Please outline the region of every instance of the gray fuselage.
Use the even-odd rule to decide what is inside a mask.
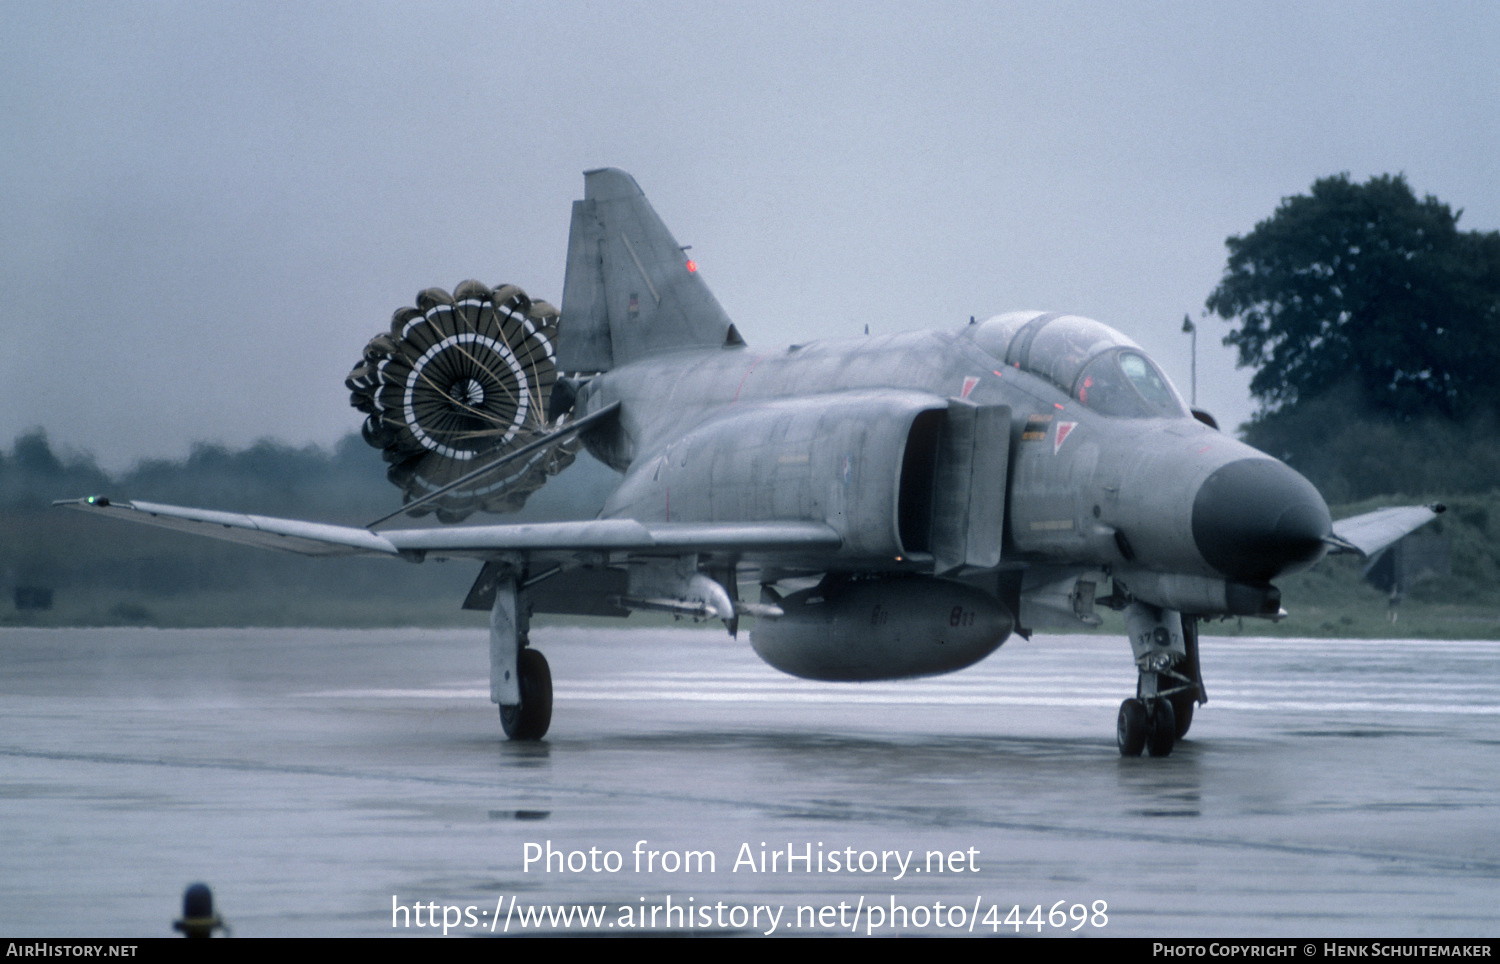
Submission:
[[[899,512],[901,452],[884,449],[904,445],[911,412],[953,399],[1010,409],[1008,477],[992,479],[985,496],[1003,502],[1005,560],[1130,569],[1261,584],[1293,565],[1307,565],[1322,552],[1306,547],[1294,557],[1249,564],[1239,558],[1285,521],[1286,509],[1278,503],[1250,521],[1235,518],[1243,486],[1265,487],[1265,479],[1234,480],[1229,493],[1208,492],[1205,483],[1228,466],[1249,462],[1297,501],[1326,533],[1327,510],[1310,485],[1277,461],[1183,414],[1172,417],[1123,417],[1100,414],[1044,378],[1005,363],[976,343],[971,327],[810,343],[772,352],[743,347],[662,353],[595,377],[583,396],[580,415],[618,400],[622,408],[617,430],[589,436],[590,450],[627,476],[603,515],[662,521],[765,521],[796,518],[829,521],[845,535],[848,565],[859,569],[921,566],[920,553],[903,553]],[[894,418],[889,445],[855,445],[861,465],[835,453],[822,474],[786,472],[787,466],[815,465],[831,441],[814,430],[797,439],[778,427],[842,408],[873,431]],[[844,507],[823,492],[842,483],[872,485],[892,493],[859,518],[838,518]],[[714,497],[715,491],[733,485],[771,493],[756,504]],[[738,451],[758,447],[770,458],[743,459],[743,473],[725,473]]]

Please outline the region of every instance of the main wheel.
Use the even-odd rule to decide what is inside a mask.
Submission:
[[[527,648],[520,651],[517,659],[518,681],[521,697],[521,704],[513,706],[501,705],[499,711],[503,730],[509,740],[540,740],[549,728],[552,709],[552,684],[549,665],[541,653],[534,649]]]
[[[1149,706],[1149,722],[1147,728],[1146,749],[1152,757],[1165,757],[1171,753],[1176,737],[1176,724],[1174,708],[1170,699],[1154,699]]]
[[[1117,722],[1117,741],[1121,755],[1127,757],[1137,757],[1141,755],[1147,741],[1148,715],[1146,707],[1141,700],[1132,698],[1122,702]]]

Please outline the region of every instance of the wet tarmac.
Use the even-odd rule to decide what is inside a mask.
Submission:
[[[552,628],[532,635],[551,663],[557,692],[553,729],[540,745],[506,744],[488,696],[483,631],[0,630],[0,936],[169,936],[184,886],[206,880],[235,935],[437,935],[528,934],[540,929],[657,932],[1379,937],[1500,936],[1500,642],[1203,639],[1209,702],[1170,758],[1122,760],[1114,747],[1114,714],[1134,681],[1124,640],[1059,636],[1012,640],[983,664],[953,676],[888,684],[834,685],[792,680],[759,663],[743,639],[689,630]]]

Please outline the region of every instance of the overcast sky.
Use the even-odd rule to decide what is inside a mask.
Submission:
[[[617,166],[632,172],[751,345],[949,325],[1020,307],[1076,312],[1111,323],[1144,345],[1188,394],[1189,354],[1182,315],[1196,319],[1224,267],[1226,236],[1244,233],[1322,175],[1404,172],[1414,188],[1465,210],[1461,228],[1500,228],[1500,6],[1491,2],[1341,3],[434,3],[85,3],[0,1],[1,444],[41,425],[58,447],[91,452],[113,470],[145,457],[181,457],[196,439],[241,446],[263,436],[328,445],[360,424],[341,383],[366,340],[421,289],[476,278],[560,301],[570,207],[588,167]],[[1199,403],[1233,425],[1254,411],[1219,320],[1207,319],[1199,335]]]

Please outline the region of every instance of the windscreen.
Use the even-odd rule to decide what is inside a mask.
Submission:
[[[1170,382],[1134,342],[1105,324],[1081,316],[1050,314],[1032,311],[998,315],[975,327],[974,343],[1009,366],[1018,367],[1046,380],[1094,411],[1114,417],[1141,418],[1186,416],[1186,409]]]
[[[1074,397],[1091,409],[1105,415],[1130,418],[1177,417],[1185,414],[1183,406],[1171,385],[1150,360],[1138,350],[1120,349],[1103,354],[1087,365],[1077,383]]]

